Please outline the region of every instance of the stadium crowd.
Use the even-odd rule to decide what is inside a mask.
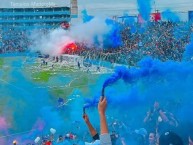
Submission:
[[[183,56],[183,53],[187,44],[190,43],[190,37],[193,30],[193,26],[187,22],[181,22],[177,23],[171,22],[158,22],[154,23],[150,23],[144,28],[140,25],[137,24],[133,26],[124,25],[121,35],[122,39],[122,44],[119,48],[109,49],[109,48],[104,50],[100,49],[98,50],[94,48],[84,49],[84,51],[81,51],[80,54],[86,57],[89,57],[94,59],[98,58],[104,60],[110,61],[116,63],[134,65],[145,56],[150,56],[157,59],[164,61],[170,60],[181,61]],[[85,46],[82,47],[86,48]]]
[[[143,122],[143,127],[138,129],[128,131],[124,133],[119,132],[115,127],[119,128],[124,125],[117,121],[111,123],[107,122],[106,109],[107,111],[107,101],[106,97],[102,98],[102,96],[98,104],[98,109],[100,129],[100,134],[95,128],[92,124],[90,120],[88,115],[84,109],[82,117],[88,129],[89,133],[90,134],[86,134],[86,138],[80,136],[74,132],[69,132],[65,134],[57,134],[55,129],[51,128],[50,133],[41,137],[36,138],[33,143],[29,143],[26,145],[86,145],[193,145],[193,134],[192,130],[191,125],[186,129],[186,133],[184,134],[179,131],[180,123],[173,113],[169,111],[157,101],[155,101],[147,112],[146,116],[144,118],[141,122]],[[16,140],[12,144],[19,145]],[[92,142],[87,142],[92,139]]]
[[[33,42],[33,39],[31,38],[32,30],[27,30],[19,29],[12,27],[11,28],[7,29],[9,28],[3,29],[0,33],[0,53],[8,53],[19,52],[23,52],[27,51]],[[44,29],[42,28],[37,31],[41,34],[46,34],[50,31],[48,29]]]
[[[67,52],[69,53],[82,55],[86,58],[99,59],[116,63],[134,65],[145,56],[150,56],[159,59],[163,61],[170,60],[181,61],[186,46],[190,41],[191,34],[193,31],[193,27],[191,23],[187,22],[150,22],[144,25],[136,23],[128,25],[124,24],[120,24],[121,30],[118,32],[121,38],[121,45],[115,48],[111,47],[105,48],[96,48],[99,46],[90,46],[88,47],[87,43],[77,43],[78,49],[72,52]],[[1,37],[1,46],[0,53],[15,52],[28,50],[32,40],[29,40],[30,32],[11,29],[6,30],[8,31],[2,31]],[[50,30],[42,29],[39,31],[45,34]]]
[[[10,29],[8,29],[1,32],[1,46],[0,53],[21,52],[26,50],[29,45],[29,41],[27,37],[27,32],[25,31]]]

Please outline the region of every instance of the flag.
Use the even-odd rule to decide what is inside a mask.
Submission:
[[[159,13],[152,13],[151,16],[151,20],[155,22],[157,22],[161,20],[161,14]]]

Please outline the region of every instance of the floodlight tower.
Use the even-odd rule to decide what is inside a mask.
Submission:
[[[71,15],[73,18],[77,18],[78,16],[78,4],[77,0],[71,0]]]

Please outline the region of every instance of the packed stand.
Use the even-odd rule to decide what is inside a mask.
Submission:
[[[107,48],[103,49],[94,47],[88,48],[86,44],[79,44],[79,49],[77,53],[84,56],[86,58],[99,59],[109,61],[115,63],[134,65],[145,56],[150,56],[154,58],[159,59],[163,61],[172,60],[177,61],[181,61],[182,59],[185,48],[190,41],[190,36],[193,31],[193,27],[190,23],[186,22],[180,22],[176,23],[172,22],[158,22],[154,23],[149,23],[145,25],[135,24],[131,26],[122,25],[123,28],[121,32],[122,44],[119,48]]]
[[[115,63],[123,64],[134,65],[145,56],[149,56],[165,61],[169,60],[182,61],[183,53],[187,44],[190,42],[190,36],[193,31],[193,25],[187,22],[150,22],[142,25],[141,24],[135,23],[127,25],[125,24],[121,24],[119,25],[121,29],[118,33],[120,33],[122,43],[119,47],[115,48],[107,47],[109,48],[98,48],[98,46],[90,46],[85,42],[77,43],[78,49],[73,52],[67,52],[72,54],[76,54],[86,57],[84,58],[97,59],[108,61]],[[13,28],[2,32],[1,37],[2,37],[1,42],[2,40],[1,47],[1,53],[24,51],[29,49],[31,43],[30,36],[30,31],[24,30],[18,30]],[[39,29],[38,33],[46,34],[50,31],[45,29]]]
[[[1,34],[1,40],[0,38],[1,43],[0,48],[0,53],[7,53],[20,52],[24,52],[29,50],[32,43],[33,43],[30,37],[30,36],[33,31],[29,30],[17,29],[13,27],[13,28],[8,29],[4,29],[2,30],[0,36]],[[48,29],[39,29],[38,32],[43,34],[47,34],[49,32]]]

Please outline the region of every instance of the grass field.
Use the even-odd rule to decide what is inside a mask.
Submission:
[[[28,64],[25,60],[29,58],[18,56],[20,57],[0,57],[0,90],[1,94],[0,99],[1,103],[0,108],[0,115],[3,116],[8,113],[9,115],[7,122],[10,126],[11,130],[23,130],[18,128],[17,123],[13,123],[13,117],[15,113],[20,117],[25,113],[26,105],[30,105],[30,102],[26,102],[25,95],[34,95],[34,98],[32,98],[32,102],[36,95],[38,99],[42,95],[37,96],[38,92],[45,90],[47,92],[46,96],[46,100],[51,104],[56,105],[56,101],[59,97],[65,99],[74,92],[73,91],[78,89],[84,96],[89,96],[90,91],[88,85],[94,85],[100,75],[96,74],[87,73],[79,70],[71,66],[64,66],[60,67],[56,63],[54,69],[46,66],[40,66],[36,60],[32,63]],[[21,110],[21,112],[17,111]],[[37,89],[37,94],[36,92]]]

